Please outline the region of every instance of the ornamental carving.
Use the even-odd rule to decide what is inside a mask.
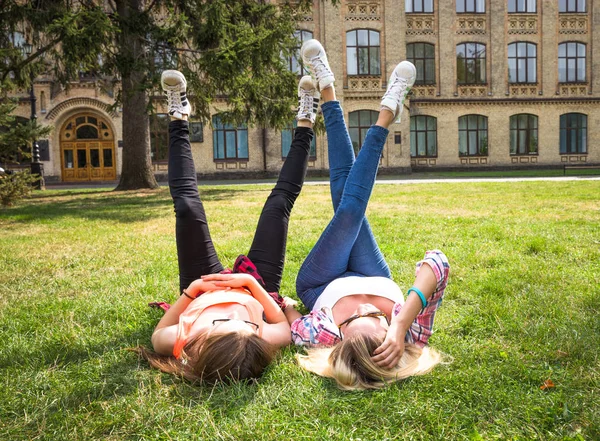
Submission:
[[[465,17],[459,17],[457,25],[457,34],[464,34],[468,35],[477,34],[485,34],[486,30],[486,21],[485,17],[477,16],[469,16]]]
[[[406,16],[406,35],[430,35],[435,34],[435,20],[433,14],[421,15],[415,15],[411,14]]]
[[[487,96],[487,86],[458,86],[458,96],[463,97],[482,97]]]
[[[538,95],[539,91],[537,84],[531,84],[527,85],[510,85],[509,90],[510,95],[515,96],[534,96]]]
[[[347,11],[345,17],[345,21],[381,21],[380,7],[379,3],[369,2],[370,3],[357,2],[347,3]]]
[[[508,34],[537,34],[538,22],[537,16],[528,16],[510,16],[508,23]]]
[[[375,91],[381,91],[382,87],[382,82],[380,77],[360,77],[356,78],[349,78],[348,83],[348,87],[349,91],[366,91],[370,92]]]
[[[561,13],[559,20],[559,32],[562,34],[586,34],[588,31],[588,17],[579,15],[565,15],[564,17]]]
[[[588,84],[582,85],[561,85],[559,88],[559,94],[562,96],[586,96],[588,93]]]
[[[436,87],[434,86],[428,86],[418,85],[420,86],[415,86],[411,89],[411,93],[410,97],[413,98],[432,98],[436,96]]]

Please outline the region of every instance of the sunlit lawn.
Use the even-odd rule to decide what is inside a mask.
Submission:
[[[430,343],[446,355],[447,363],[426,376],[414,378],[379,391],[351,393],[339,391],[332,382],[301,371],[294,361],[295,348],[286,349],[258,383],[204,388],[154,370],[126,348],[147,344],[161,312],[147,308],[148,301],[175,299],[178,285],[172,205],[166,187],[156,192],[118,193],[102,190],[46,191],[0,214],[0,440],[180,439],[223,440],[451,440],[455,439],[600,440],[600,181],[564,182],[456,183],[408,185],[377,185],[367,214],[396,280],[404,291],[411,285],[415,263],[427,248],[444,249],[452,264],[451,281]],[[238,254],[247,252],[256,221],[269,186],[201,186],[214,240],[223,263],[230,266]],[[327,186],[306,186],[292,214],[282,294],[295,296],[294,282],[299,266],[332,214]],[[539,388],[549,379],[555,387]]]

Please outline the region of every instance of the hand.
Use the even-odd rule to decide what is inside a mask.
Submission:
[[[375,349],[372,359],[379,367],[390,369],[397,365],[403,355],[405,348],[405,333],[397,324],[392,322],[389,328],[383,343],[382,345]]]
[[[202,293],[216,290],[220,290],[223,288],[216,285],[212,282],[201,279],[196,279],[198,280],[193,281],[186,290],[186,292],[194,297],[196,297]]]
[[[284,304],[286,309],[289,307],[293,309],[296,309],[297,304],[298,306],[298,301],[289,297],[285,296],[284,299]]]
[[[209,282],[213,284],[217,287],[222,289],[227,287],[232,288],[249,287],[255,279],[251,275],[247,274],[239,273],[235,273],[231,274],[215,274],[205,275],[201,277],[204,282]]]

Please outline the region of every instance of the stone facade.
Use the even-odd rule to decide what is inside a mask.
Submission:
[[[408,12],[403,0],[344,0],[336,5],[315,0],[313,10],[297,25],[300,30],[308,31],[325,46],[336,78],[336,93],[342,103],[348,121],[351,112],[362,110],[377,111],[390,73],[398,61],[407,58],[407,44],[425,43],[433,46],[433,65],[428,83],[415,85],[401,122],[391,126],[380,169],[385,172],[408,172],[412,169],[460,169],[514,167],[560,167],[565,164],[600,164],[600,93],[598,70],[600,45],[592,23],[600,21],[593,1],[588,0],[585,11],[561,13],[556,0],[536,0],[534,10],[508,13],[508,1],[485,0],[485,13],[457,13],[456,1],[432,0],[433,12]],[[75,82],[67,92],[47,78],[37,78],[35,85],[39,122],[55,126],[49,141],[49,155],[44,165],[47,180],[64,180],[64,140],[61,136],[67,120],[80,114],[96,115],[110,122],[117,175],[120,170],[121,113],[109,111],[113,98],[93,81]],[[274,175],[282,166],[282,133],[271,129],[248,128],[248,159],[222,160],[214,158],[213,134],[210,124],[203,124],[203,142],[192,143],[198,173],[205,176],[226,177]],[[353,61],[349,59],[347,32],[361,29],[379,32],[379,68],[373,66],[363,75],[350,74]],[[476,151],[461,155],[459,118],[468,115],[486,116],[485,148],[478,144]],[[486,78],[474,84],[458,80],[464,62],[457,57],[457,46],[472,47],[473,42],[485,46],[485,57],[478,60]],[[509,77],[510,48],[512,43],[529,43],[535,49],[535,56],[529,55],[529,82],[513,83]],[[435,117],[436,130],[427,132],[427,136],[435,136],[435,149],[419,156],[417,140],[411,156],[411,122],[409,115]],[[586,124],[568,133],[581,139],[572,153],[561,152],[561,115],[583,113]],[[565,58],[563,43],[579,43],[574,70],[576,77],[559,78],[559,57]],[[313,173],[327,173],[328,163],[326,134],[320,134],[316,141],[316,155],[308,165]],[[511,117],[520,114],[536,115],[538,123],[533,132],[527,133],[511,127]],[[17,113],[28,119],[30,111],[27,94],[23,94]],[[527,140],[528,152],[511,152],[511,143],[520,143],[521,134]],[[166,164],[157,160],[154,170],[160,175],[166,173]],[[225,108],[226,102],[215,103],[214,114]]]

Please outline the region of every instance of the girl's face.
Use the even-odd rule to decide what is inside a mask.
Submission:
[[[360,317],[353,320],[347,324],[342,326],[340,330],[344,338],[349,337],[357,333],[362,334],[368,334],[375,335],[384,339],[387,333],[389,326],[386,317],[380,316],[382,317]],[[351,315],[363,315],[372,312],[379,312],[378,308],[369,303],[365,303],[359,305]]]
[[[218,333],[222,334],[234,332],[247,333],[258,333],[258,325],[250,322],[248,312],[244,306],[237,304],[220,304],[207,307],[198,318],[194,324],[193,329],[198,335],[207,331],[207,337],[213,333]]]

